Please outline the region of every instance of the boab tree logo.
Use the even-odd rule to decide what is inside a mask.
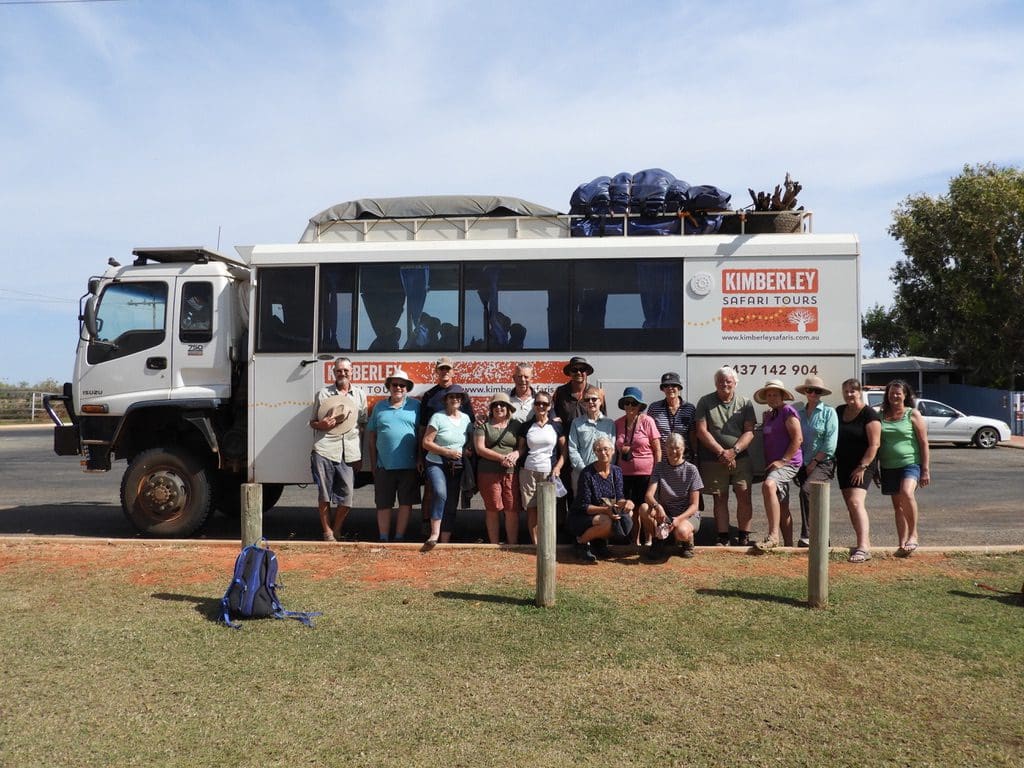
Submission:
[[[799,309],[792,312],[788,315],[787,320],[797,326],[797,332],[806,332],[808,324],[816,321],[816,315],[812,311],[805,309]]]

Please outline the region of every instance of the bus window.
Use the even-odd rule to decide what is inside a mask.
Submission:
[[[569,275],[568,262],[549,261],[481,264],[466,265],[464,297],[465,309],[464,343],[466,351],[564,350],[568,348],[568,295]]]
[[[573,351],[674,351],[682,349],[682,303],[681,262],[674,260],[624,261],[574,261]]]
[[[355,286],[355,266],[341,264],[325,264],[320,267],[319,320],[319,333],[318,352],[339,352],[352,350],[353,314]]]
[[[211,282],[187,282],[182,286],[179,319],[179,340],[184,343],[206,343],[212,340],[212,318],[213,287]]]
[[[256,352],[283,352],[313,354],[314,267],[271,267],[260,269],[257,274],[257,297],[258,315]]]
[[[356,348],[360,351],[458,351],[459,335],[459,266],[454,264],[406,265],[378,264],[359,268],[359,300]]]

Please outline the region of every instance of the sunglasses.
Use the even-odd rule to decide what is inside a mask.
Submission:
[[[397,388],[408,389],[407,384],[400,382],[391,382],[389,386],[393,388]]]
[[[582,367],[575,367],[570,369],[571,374],[572,373],[587,373],[587,369]]]
[[[634,407],[638,407],[639,403],[635,401],[628,401],[624,403],[624,406],[628,408]]]
[[[593,402],[595,403],[600,401],[601,400],[597,397],[587,397],[582,399],[585,402]]]
[[[534,406],[536,408],[549,408],[551,404],[545,401],[535,401]]]
[[[806,394],[812,394],[821,395],[823,392],[823,390],[818,388],[812,387],[808,387],[804,389]]]

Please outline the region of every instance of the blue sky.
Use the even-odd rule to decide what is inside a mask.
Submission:
[[[111,255],[124,262],[134,246],[206,244],[230,252],[235,244],[297,241],[309,216],[333,204],[358,197],[440,193],[511,194],[565,211],[574,186],[597,175],[661,166],[693,184],[712,183],[732,192],[734,205],[748,204],[747,188],[770,189],[789,171],[805,185],[799,201],[814,211],[817,232],[856,232],[862,240],[861,306],[890,302],[889,267],[901,254],[886,232],[894,206],[911,193],[941,194],[965,163],[1023,164],[1024,6],[1016,2],[756,2],[710,3],[396,2],[123,0],[83,3],[14,4],[0,2],[0,381],[70,378],[77,330],[78,296]]]

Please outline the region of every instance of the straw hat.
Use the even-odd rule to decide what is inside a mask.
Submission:
[[[815,375],[807,377],[802,385],[795,387],[796,392],[805,395],[807,394],[806,389],[811,388],[820,390],[822,395],[826,396],[832,394],[832,391],[824,383],[823,379]]]
[[[768,389],[775,389],[781,391],[784,401],[791,401],[795,399],[793,394],[785,387],[781,380],[774,379],[766,382],[764,386],[755,392],[753,396],[754,401],[760,404],[766,404],[765,394]]]
[[[336,418],[336,425],[326,433],[332,435],[342,435],[351,431],[355,426],[358,415],[358,406],[356,402],[351,396],[339,393],[326,398],[321,404],[318,410],[318,419],[322,420],[328,417]]]

